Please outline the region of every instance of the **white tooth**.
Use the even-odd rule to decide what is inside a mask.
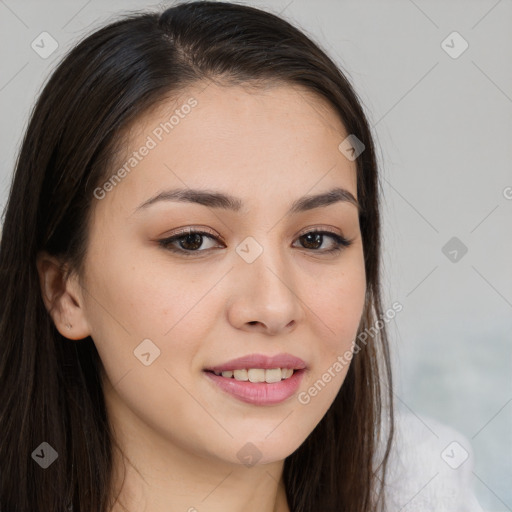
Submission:
[[[263,369],[249,369],[248,371],[248,375],[249,381],[254,383],[261,382],[265,382],[265,370]]]
[[[283,369],[281,370],[282,374],[283,379],[284,378],[288,378],[292,376],[294,371],[293,369]]]
[[[233,376],[233,371],[223,371],[222,374],[223,377],[230,378]]]
[[[243,381],[247,381],[249,380],[248,376],[248,372],[247,369],[243,369],[239,370],[234,370],[234,377],[236,380]]]
[[[265,382],[267,383],[271,383],[280,382],[282,377],[282,371],[279,367],[274,369],[267,369],[265,372]]]
[[[218,376],[222,375],[220,374],[222,373],[218,371],[214,371],[213,373]]]

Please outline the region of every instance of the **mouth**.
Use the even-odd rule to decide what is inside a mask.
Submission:
[[[210,382],[214,384],[214,388],[228,394],[241,401],[255,405],[272,405],[280,403],[288,399],[297,392],[307,367],[303,360],[289,354],[282,354],[275,356],[268,356],[256,354],[246,356],[209,368],[202,370]]]

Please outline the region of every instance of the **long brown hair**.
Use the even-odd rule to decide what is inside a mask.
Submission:
[[[73,269],[81,270],[87,246],[87,235],[95,188],[110,177],[113,157],[120,146],[121,135],[137,118],[167,97],[201,80],[218,79],[232,83],[279,83],[303,86],[327,100],[340,117],[348,133],[356,136],[366,147],[357,160],[357,185],[367,285],[366,303],[358,332],[366,331],[381,317],[379,181],[373,140],[361,103],[346,77],[320,47],[298,29],[276,15],[251,7],[221,2],[183,2],[160,13],[150,12],[131,14],[92,33],[73,48],[54,71],[34,107],[19,154],[5,212],[0,251],[0,458],[1,463],[0,508],[1,512],[67,512],[71,504],[75,512],[107,512],[111,506],[113,438],[108,423],[100,380],[101,362],[92,339],[69,341],[59,333],[43,303],[35,256],[43,250],[62,259]],[[367,512],[383,509],[386,466],[393,436],[392,382],[387,334],[384,326],[354,355],[343,385],[331,407],[303,444],[285,460],[283,475],[289,507],[294,512],[328,511]],[[32,458],[33,451],[46,440],[58,454],[58,462],[43,470]],[[382,439],[382,422],[385,415],[391,427]],[[377,448],[384,442],[383,456],[376,460]]]

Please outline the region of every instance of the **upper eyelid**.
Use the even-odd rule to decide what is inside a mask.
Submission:
[[[199,225],[194,225],[190,226],[186,226],[181,228],[175,228],[178,230],[169,235],[169,237],[178,235],[199,232],[203,232],[210,235],[218,237],[222,239],[222,235],[221,235],[207,227]],[[322,230],[335,233],[334,228],[330,227],[320,224],[316,224],[303,229],[300,231],[298,236],[311,231],[317,231]]]
[[[166,240],[176,238],[180,238],[189,234],[199,234],[203,236],[208,236],[213,238],[217,238],[224,242],[224,238],[220,235],[210,231],[206,228],[196,227],[188,227],[180,230],[163,239]],[[313,227],[306,228],[298,233],[295,237],[300,237],[313,232],[319,232],[331,234],[339,236],[346,238],[342,233],[335,232],[332,228],[328,228],[320,226],[311,226]]]

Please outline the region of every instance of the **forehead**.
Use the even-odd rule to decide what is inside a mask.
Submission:
[[[236,149],[241,143],[249,147],[253,139],[266,143],[265,151],[276,148],[284,154],[291,144],[296,152],[299,141],[303,143],[305,151],[313,147],[318,148],[323,139],[326,146],[347,136],[346,130],[339,116],[325,98],[302,86],[280,83],[247,84],[230,86],[209,82],[199,82],[174,96],[160,102],[130,127],[124,145],[126,149],[136,148],[150,135],[157,145],[178,148],[179,144],[186,141],[190,147],[215,141],[215,147],[209,149],[228,158],[239,153]],[[200,153],[189,157],[204,156]]]
[[[323,189],[331,185],[342,185],[356,195],[356,165],[341,154],[337,147],[347,134],[342,122],[332,106],[324,99],[305,88],[283,84],[225,86],[212,83],[199,83],[160,103],[130,127],[116,163],[110,170],[113,176],[120,169],[124,168],[123,177],[106,198],[110,200],[122,195],[124,200],[140,202],[160,189],[172,186],[213,188],[217,189],[223,185],[231,189],[236,188],[239,196],[256,196],[260,193],[283,190],[303,195],[322,179],[325,183]]]

